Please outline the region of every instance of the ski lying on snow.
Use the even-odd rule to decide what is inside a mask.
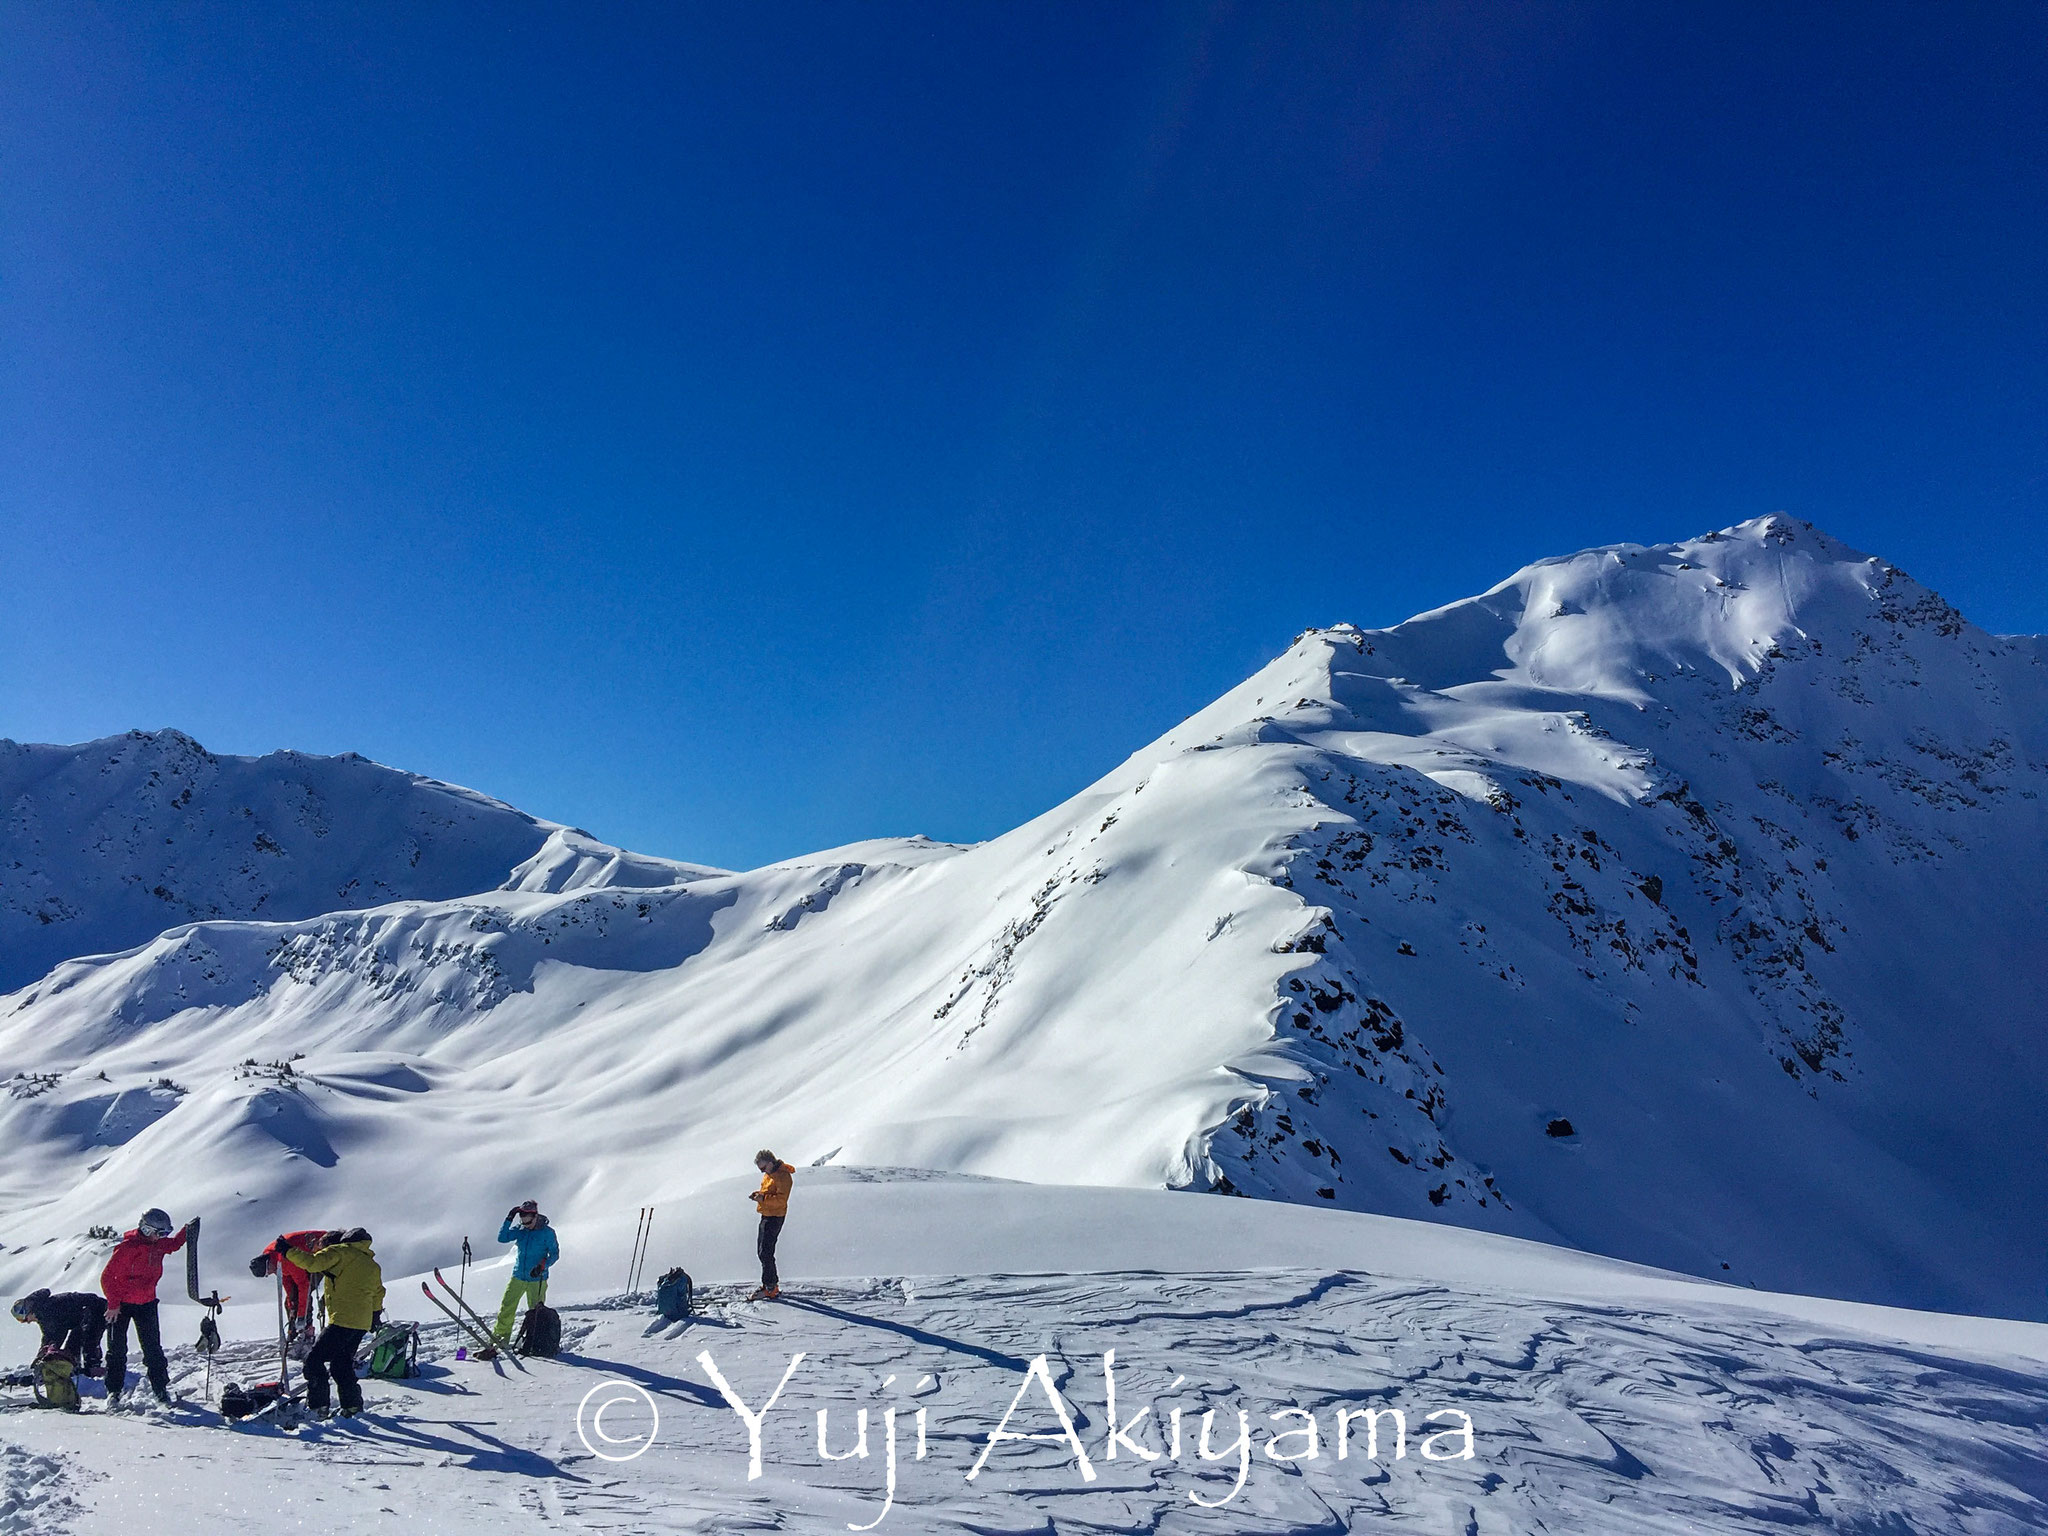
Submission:
[[[478,1359],[494,1359],[501,1353],[495,1339],[488,1333],[444,1303],[428,1283],[422,1282],[422,1293],[457,1326],[477,1347]]]

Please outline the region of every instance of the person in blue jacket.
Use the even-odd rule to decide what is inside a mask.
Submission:
[[[519,1303],[523,1297],[529,1310],[544,1304],[549,1271],[560,1256],[557,1236],[533,1199],[509,1210],[498,1235],[498,1242],[518,1245],[512,1275],[507,1285],[493,1331],[499,1344],[509,1343]]]

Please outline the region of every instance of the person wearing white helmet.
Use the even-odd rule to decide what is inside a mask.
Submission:
[[[172,1232],[170,1217],[162,1210],[152,1207],[118,1243],[101,1274],[101,1290],[107,1301],[106,1386],[109,1408],[117,1408],[126,1384],[127,1337],[132,1323],[152,1389],[160,1402],[170,1402],[167,1361],[162,1347],[158,1315],[157,1290],[166,1256],[184,1247],[191,1224]]]

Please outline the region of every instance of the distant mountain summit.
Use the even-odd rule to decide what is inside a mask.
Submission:
[[[609,1222],[738,1167],[765,1143],[793,1161],[938,1168],[1043,1181],[1205,1189],[1459,1222],[1764,1287],[2022,1316],[2048,1316],[2040,1151],[2048,1142],[2048,645],[1985,634],[1900,570],[1777,516],[1671,546],[1618,545],[1532,565],[1486,593],[1382,630],[1311,630],[1268,666],[1066,803],[987,845],[877,840],[737,875],[635,859],[529,823],[463,895],[272,921],[211,921],[172,929],[126,955],[68,962],[0,1004],[0,1057],[22,1074],[0,1104],[0,1213],[43,1270],[92,1261],[87,1225],[165,1199],[173,1176],[261,1239],[288,1207],[437,1209],[458,1198],[536,1193],[563,1222]],[[60,890],[77,881],[77,839],[22,867]],[[430,1247],[387,1226],[388,1263],[418,1267]]]
[[[25,745],[0,738],[0,991],[18,989],[66,958],[128,950],[176,924],[221,918],[295,919],[404,899],[443,899],[493,887],[536,858],[558,878],[576,840],[598,868],[625,855],[470,790],[382,766],[354,754],[328,758],[284,750],[257,758],[214,754],[180,731],[135,732],[75,746]]]

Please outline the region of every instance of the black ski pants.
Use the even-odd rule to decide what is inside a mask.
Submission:
[[[168,1367],[161,1341],[158,1302],[154,1299],[146,1303],[123,1305],[114,1321],[108,1327],[105,1352],[107,1394],[117,1397],[126,1390],[126,1361],[129,1330],[132,1324],[141,1352],[149,1383],[158,1398],[168,1399]]]
[[[762,1271],[762,1287],[769,1290],[778,1289],[779,1277],[776,1264],[776,1246],[786,1218],[779,1216],[762,1216],[760,1220],[757,1242],[757,1251]]]
[[[314,1410],[326,1410],[330,1401],[330,1374],[341,1409],[359,1411],[364,1403],[355,1370],[355,1355],[366,1331],[329,1323],[303,1362],[307,1405]]]

